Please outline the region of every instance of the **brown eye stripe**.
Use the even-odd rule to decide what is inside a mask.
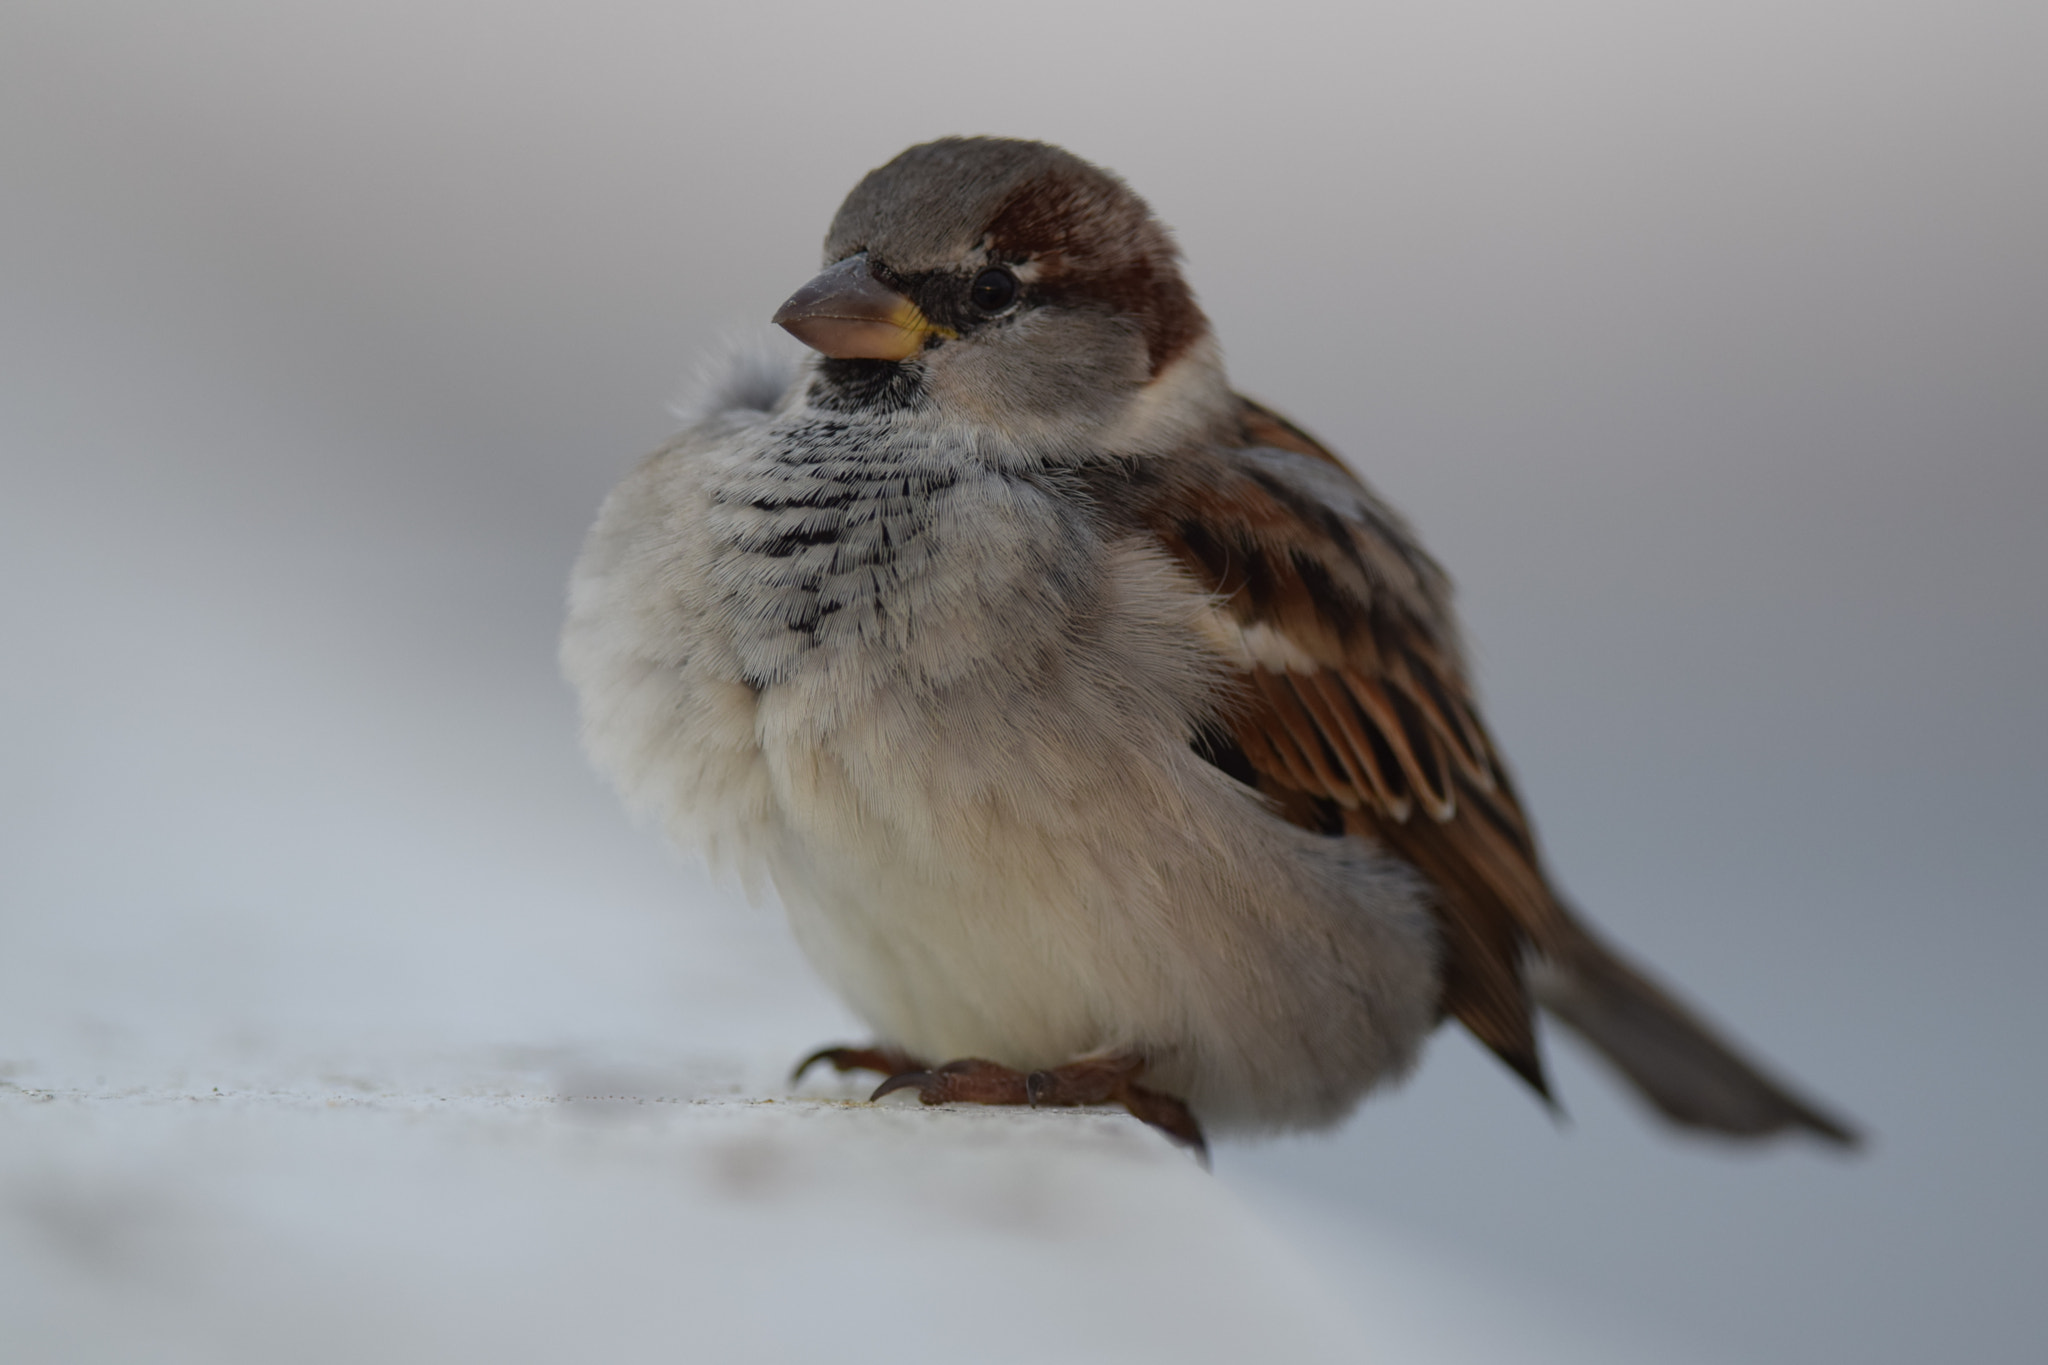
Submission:
[[[1150,374],[1155,376],[1208,332],[1208,324],[1179,270],[1177,247],[1143,202],[1112,177],[1065,167],[1035,177],[1013,190],[992,214],[983,237],[995,259],[1035,264],[1034,292],[1045,301],[1072,306],[1097,306],[1138,323],[1144,337]]]

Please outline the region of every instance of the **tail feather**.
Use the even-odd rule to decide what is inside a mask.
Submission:
[[[1849,1125],[1801,1097],[1740,1054],[1675,998],[1576,923],[1572,943],[1545,945],[1551,951],[1531,965],[1530,980],[1537,1002],[1601,1053],[1657,1109],[1677,1124],[1743,1137],[1763,1136],[1798,1128],[1845,1147],[1857,1146],[1861,1136]]]

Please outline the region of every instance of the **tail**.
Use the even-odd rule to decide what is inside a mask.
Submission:
[[[1670,994],[1575,922],[1569,942],[1546,944],[1547,953],[1531,965],[1530,983],[1538,1003],[1588,1042],[1667,1117],[1678,1124],[1735,1136],[1758,1137],[1800,1128],[1843,1147],[1854,1148],[1862,1139],[1851,1126],[1803,1098],[1740,1054]]]

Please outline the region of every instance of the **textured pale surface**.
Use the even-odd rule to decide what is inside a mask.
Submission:
[[[527,1048],[459,1056],[304,1061],[217,1056],[178,1084],[0,1084],[0,1337],[6,1359],[61,1365],[623,1360],[1227,1362],[1625,1362],[1647,1358],[1489,1282],[1371,1238],[1333,1234],[1311,1210],[1278,1208],[1279,1226],[1150,1130],[1117,1113],[874,1106],[835,1094],[749,1099],[778,1091],[770,1072],[679,1056],[595,1069],[574,1049]]]
[[[1609,1359],[1898,1364],[2043,1358],[2048,923],[2041,812],[2048,809],[2048,535],[2048,258],[2043,7],[2034,0],[1740,0],[1680,7],[1603,0],[1224,6],[1163,26],[1157,4],[1049,1],[1030,14],[911,3],[704,8],[670,1],[9,2],[0,25],[0,1060],[17,1086],[321,1087],[330,1071],[405,1095],[489,1082],[497,1049],[531,1047],[568,1070],[669,1069],[664,1048],[778,1064],[850,1030],[775,927],[628,829],[578,759],[551,657],[569,559],[606,486],[666,435],[679,376],[724,332],[752,333],[813,268],[826,219],[860,170],[948,130],[1045,136],[1122,171],[1176,224],[1237,380],[1348,454],[1407,513],[1462,584],[1487,704],[1567,885],[1590,913],[1875,1135],[1854,1163],[1792,1149],[1742,1157],[1663,1139],[1567,1049],[1557,1079],[1574,1121],[1560,1130],[1468,1044],[1442,1037],[1414,1081],[1333,1135],[1218,1153],[1218,1181],[1274,1218],[1370,1322],[1416,1323],[1414,1360],[1588,1360],[1577,1331],[1631,1333]],[[89,1120],[77,1142],[169,1200],[184,1182],[176,1133]],[[329,1164],[282,1157],[247,1188],[251,1218],[318,1228]],[[878,1350],[916,1334],[878,1305],[845,1330]],[[27,1282],[11,1223],[2,1284]]]
[[[875,1110],[817,1101],[688,1100],[688,1078],[645,1076],[560,1099],[525,1088],[386,1092],[365,1081],[281,1090],[0,1091],[0,1310],[8,1358],[23,1361],[556,1361],[573,1359],[1126,1361],[1341,1360],[1376,1356],[1324,1279],[1188,1160],[1128,1120],[1101,1113],[990,1114]]]

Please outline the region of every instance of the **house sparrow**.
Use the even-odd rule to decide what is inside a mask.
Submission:
[[[774,883],[807,956],[877,1035],[873,1046],[830,1048],[811,1060],[879,1072],[927,1102],[1118,1103],[1189,1144],[1210,1131],[1294,1130],[1337,1122],[1376,1084],[1406,1074],[1436,1024],[1453,1017],[1547,1100],[1535,1007],[1579,1032],[1672,1121],[1741,1137],[1798,1129],[1850,1144],[1851,1130],[1747,1061],[1579,920],[1547,880],[1530,823],[1475,704],[1445,576],[1399,515],[1300,427],[1234,392],[1166,229],[1117,177],[1045,143],[950,137],[908,150],[857,184],[827,233],[824,270],[773,316],[814,352],[783,386],[742,375],[608,497],[574,573],[563,654],[594,761],[677,840]]]

